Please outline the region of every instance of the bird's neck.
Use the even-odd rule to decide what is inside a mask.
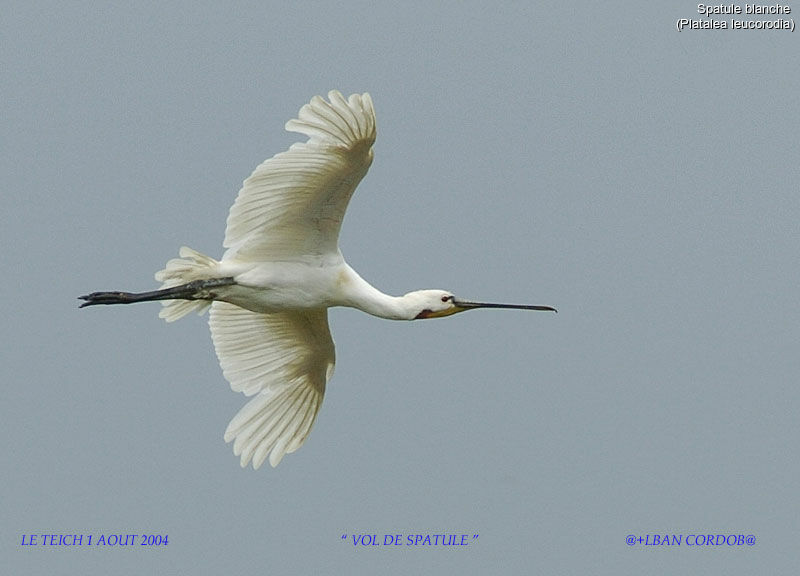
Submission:
[[[410,309],[408,303],[404,297],[398,297],[385,294],[361,278],[355,271],[348,267],[349,272],[347,281],[343,287],[345,294],[343,305],[356,308],[374,316],[394,320],[413,320],[416,315],[414,311]]]

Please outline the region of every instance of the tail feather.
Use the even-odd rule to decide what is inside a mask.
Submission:
[[[219,262],[207,256],[188,247],[182,246],[179,252],[180,258],[175,258],[168,261],[165,268],[155,274],[155,279],[162,283],[162,289],[186,284],[193,281],[207,279],[215,277]],[[159,316],[168,322],[172,322],[194,311],[202,315],[208,308],[211,302],[207,300],[164,300]]]

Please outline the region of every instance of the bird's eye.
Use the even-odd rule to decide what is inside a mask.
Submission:
[[[441,297],[441,301],[444,302],[452,301],[453,297],[452,295],[446,295]]]

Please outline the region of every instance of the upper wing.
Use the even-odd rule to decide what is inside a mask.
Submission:
[[[351,95],[347,101],[337,90],[328,93],[330,103],[317,95],[299,111],[298,118],[288,121],[285,129],[310,136],[307,142],[293,144],[288,150],[263,162],[244,183],[228,216],[224,246],[227,250],[222,260],[240,256],[255,260],[271,260],[304,256],[318,256],[337,252],[340,226],[350,198],[371,164],[373,156],[372,147],[376,137],[375,113],[369,93]]]
[[[233,418],[225,433],[225,442],[234,441],[234,453],[241,456],[242,468],[252,459],[254,469],[259,468],[269,453],[270,464],[275,468],[286,453],[294,452],[303,444],[311,429],[322,402],[327,380],[332,376],[335,359],[334,345],[329,330],[326,309],[261,315],[227,303],[216,301],[212,305],[209,322],[216,352],[224,374],[232,389],[254,397]]]

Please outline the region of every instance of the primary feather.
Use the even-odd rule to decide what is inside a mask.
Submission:
[[[300,109],[299,118],[288,122],[285,128],[309,136],[309,141],[294,144],[289,149],[263,162],[245,181],[229,214],[223,246],[228,249],[222,259],[248,258],[258,260],[319,257],[338,253],[338,235],[347,205],[356,187],[367,171],[373,159],[372,146],[376,137],[374,109],[369,94],[353,95],[346,101],[339,92],[331,91],[329,103],[317,96]]]
[[[258,468],[271,450],[270,463],[275,467],[285,454],[292,452],[303,444],[320,408],[328,379],[332,376],[335,359],[334,346],[328,326],[326,310],[258,314],[224,302],[213,302],[209,322],[216,352],[224,375],[234,390],[254,397],[231,421],[225,433],[225,442],[234,441],[234,453],[241,456],[241,465],[245,467],[252,458],[254,467]]]

